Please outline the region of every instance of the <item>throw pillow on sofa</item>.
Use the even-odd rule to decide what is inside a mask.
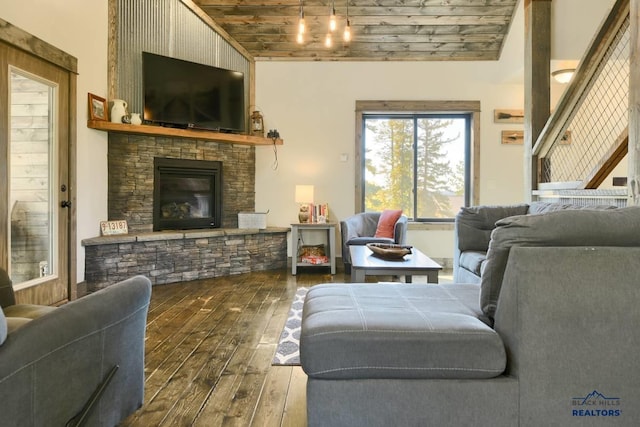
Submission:
[[[384,210],[381,214],[379,218],[376,231],[374,237],[379,238],[388,238],[393,239],[395,232],[395,225],[398,220],[402,214],[403,210]]]
[[[517,246],[544,246],[548,247],[579,246],[640,246],[640,207],[628,207],[614,210],[562,210],[539,214],[516,216],[503,219],[496,223],[497,227],[492,232],[486,261],[481,280],[480,302],[483,313],[492,321],[494,316],[510,249]],[[629,230],[638,230],[634,233],[629,233]]]

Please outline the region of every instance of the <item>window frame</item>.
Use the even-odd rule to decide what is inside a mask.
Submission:
[[[469,164],[464,166],[469,170],[469,180],[466,184],[470,193],[467,198],[473,206],[479,203],[480,127],[480,101],[356,101],[355,160],[355,197],[354,204],[356,212],[364,212],[364,172],[365,162],[363,136],[364,116],[392,114],[430,115],[437,114],[470,114],[470,143]],[[453,218],[434,219],[413,220],[413,222],[452,222]]]

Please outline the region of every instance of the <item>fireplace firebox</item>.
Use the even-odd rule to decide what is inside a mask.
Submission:
[[[192,160],[161,158],[155,157],[154,162],[153,230],[216,228],[221,227],[222,211],[222,162],[218,161]]]

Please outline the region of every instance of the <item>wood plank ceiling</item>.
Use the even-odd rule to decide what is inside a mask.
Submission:
[[[332,0],[302,0],[306,25],[305,40],[303,44],[296,43],[297,28],[301,5],[300,0],[193,0],[196,4],[257,60],[497,60],[499,56],[517,5],[518,0],[336,0],[334,4],[339,23],[330,48],[325,47],[324,41],[328,30],[328,23],[332,5]],[[346,21],[347,4],[353,39],[347,45],[341,40]]]

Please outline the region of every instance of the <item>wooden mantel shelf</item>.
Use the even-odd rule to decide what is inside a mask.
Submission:
[[[113,123],[108,121],[88,120],[87,125],[90,128],[110,132],[156,136],[177,137],[206,140],[218,142],[258,146],[283,145],[283,140],[279,138],[275,140],[269,138],[246,135],[200,130],[172,128],[158,126],[125,124]]]

